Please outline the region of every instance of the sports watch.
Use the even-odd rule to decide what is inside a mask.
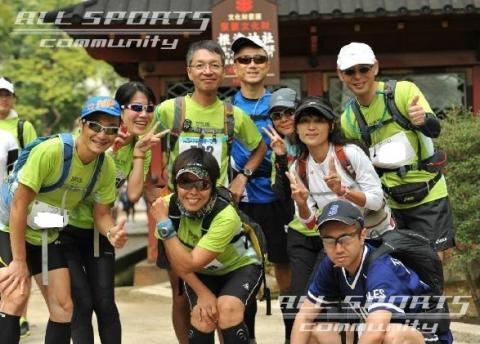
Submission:
[[[241,173],[247,177],[248,178],[249,178],[253,175],[253,171],[252,170],[247,168],[243,168],[241,171]]]
[[[177,235],[176,231],[171,220],[167,219],[158,223],[156,227],[158,235],[161,240],[166,240],[172,238],[172,237]]]

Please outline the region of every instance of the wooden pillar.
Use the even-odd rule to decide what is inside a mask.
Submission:
[[[306,86],[307,96],[322,96],[324,92],[323,81],[323,73],[321,72],[316,71],[314,72],[307,72],[305,77],[306,79]]]
[[[473,111],[474,115],[479,116],[480,116],[480,65],[477,65],[472,68],[472,103]]]

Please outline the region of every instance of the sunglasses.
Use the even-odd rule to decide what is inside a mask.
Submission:
[[[207,179],[198,179],[193,181],[189,179],[185,178],[186,179],[180,178],[177,181],[177,186],[185,190],[191,190],[194,188],[200,191],[204,191],[209,189],[213,186],[212,185],[211,181]]]
[[[341,72],[344,74],[348,76],[354,76],[357,72],[363,75],[366,74],[372,69],[373,65],[363,65],[356,68],[350,68],[343,71]]]
[[[150,113],[154,111],[154,105],[146,105],[135,103],[131,104],[127,104],[122,106],[123,109],[126,108],[131,110],[135,112],[140,112],[145,111],[148,113]]]
[[[117,135],[119,130],[119,126],[104,126],[97,122],[93,121],[85,121],[83,122],[87,124],[88,128],[97,133],[99,133],[102,131],[104,131],[106,135]]]
[[[235,62],[237,62],[240,64],[247,65],[251,63],[252,61],[256,64],[263,64],[267,62],[268,61],[268,57],[265,55],[256,55],[252,56],[240,56],[236,58],[235,57]]]
[[[286,108],[286,109],[279,111],[275,111],[270,113],[270,117],[272,121],[276,121],[279,120],[284,117],[287,118],[288,118],[294,115],[294,110],[290,108]]]

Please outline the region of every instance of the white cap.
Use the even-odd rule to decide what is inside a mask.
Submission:
[[[239,51],[245,46],[255,46],[262,49],[268,54],[268,52],[267,48],[265,44],[262,40],[255,36],[244,36],[237,38],[232,44],[231,49],[235,54]]]
[[[337,60],[337,68],[340,70],[345,70],[351,67],[356,65],[363,64],[371,65],[375,64],[376,60],[374,53],[371,47],[364,43],[353,42],[349,44],[342,47],[338,55]]]
[[[0,89],[5,89],[11,93],[14,94],[14,88],[13,84],[4,78],[2,77],[0,77]]]

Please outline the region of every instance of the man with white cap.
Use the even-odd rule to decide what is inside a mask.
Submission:
[[[291,272],[286,247],[286,235],[285,228],[290,220],[284,203],[278,200],[271,186],[272,165],[271,161],[272,151],[269,147],[263,161],[254,173],[244,167],[252,153],[236,139],[232,146],[232,168],[248,180],[239,207],[261,226],[265,234],[267,241],[268,260],[274,264],[276,281],[281,294],[286,294],[289,288]],[[255,36],[241,36],[234,41],[231,47],[234,54],[234,70],[240,82],[240,90],[232,97],[232,103],[246,112],[255,123],[261,133],[266,144],[270,146],[270,139],[263,129],[271,126],[272,122],[268,113],[271,94],[265,87],[265,82],[270,66],[268,49],[262,40]],[[248,306],[246,320],[250,326],[249,330],[252,338],[254,337],[254,315],[256,306],[253,304]]]
[[[20,119],[17,113],[14,109],[16,98],[14,86],[10,79],[4,77],[0,77],[0,165],[0,181],[2,181],[12,169],[14,163],[17,159],[20,150],[37,137],[36,131],[30,122]],[[29,323],[26,319],[26,308],[20,319],[20,329],[22,337],[30,335]]]
[[[442,251],[455,246],[452,213],[448,198],[446,183],[441,169],[447,161],[444,154],[434,149],[432,139],[438,137],[441,129],[439,121],[422,93],[414,83],[407,81],[398,81],[392,80],[385,82],[377,81],[376,77],[379,71],[379,64],[371,47],[364,43],[353,42],[341,48],[337,61],[337,73],[340,79],[350,90],[355,95],[347,104],[341,119],[342,130],[347,138],[361,139],[370,149],[370,157],[380,176],[384,190],[388,196],[388,202],[397,221],[397,229],[409,228],[430,239],[434,244],[440,258],[444,257]]]

